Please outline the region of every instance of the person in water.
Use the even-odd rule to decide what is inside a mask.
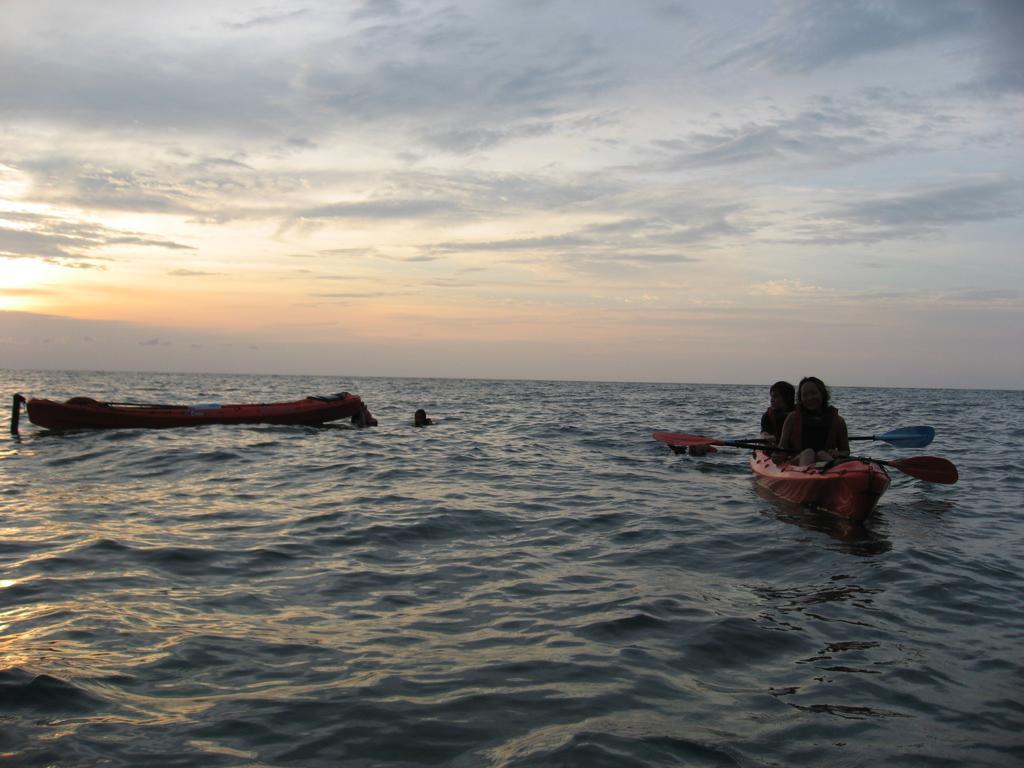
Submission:
[[[350,420],[353,426],[360,428],[374,426],[378,426],[378,421],[370,412],[364,403],[358,411],[352,415]]]
[[[432,420],[428,418],[424,409],[418,409],[414,415],[414,426],[419,427],[425,426],[433,424]]]
[[[779,442],[779,450],[795,456],[791,463],[803,466],[820,461],[829,461],[840,456],[849,454],[847,425],[836,409],[829,404],[830,394],[825,384],[817,377],[806,377],[801,380],[797,390],[796,408],[786,417]]]
[[[780,441],[783,427],[785,420],[795,407],[795,387],[787,381],[776,381],[770,388],[770,405],[761,418],[761,438],[777,445]]]

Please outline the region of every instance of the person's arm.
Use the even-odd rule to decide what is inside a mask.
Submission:
[[[772,455],[773,461],[777,464],[782,464],[786,463],[791,459],[794,452],[792,441],[792,434],[794,427],[794,420],[791,413],[786,419],[783,425],[778,445]]]
[[[792,433],[794,426],[794,419],[792,413],[785,418],[779,443],[779,449],[785,451],[793,451],[792,437]]]
[[[844,456],[848,456],[850,453],[847,424],[843,418],[839,416],[838,423],[837,446],[839,455]]]

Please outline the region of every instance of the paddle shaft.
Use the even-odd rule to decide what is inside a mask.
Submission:
[[[896,447],[915,448],[924,448],[933,441],[935,434],[934,428],[929,426],[914,426],[897,428],[878,435],[855,435],[847,438],[852,441],[879,441],[886,442]],[[768,445],[770,441],[760,438],[751,438],[732,440],[722,440],[703,436],[669,432],[655,432],[653,436],[657,440],[673,444],[716,444],[737,445],[744,444],[752,446],[756,444]]]
[[[882,434],[866,436],[851,436],[847,439],[857,441],[862,440],[886,442],[897,447],[918,448],[927,447],[935,438],[935,428],[928,426],[914,426],[912,427],[903,427],[888,431]]]
[[[930,482],[945,484],[955,484],[958,480],[958,471],[953,463],[941,457],[921,456],[891,461],[875,459],[868,457],[849,457],[893,468],[918,479]],[[678,433],[656,432],[653,436],[659,441],[669,443],[675,452],[677,447],[694,446],[723,446],[772,452],[781,452],[759,441],[725,440],[702,436]]]

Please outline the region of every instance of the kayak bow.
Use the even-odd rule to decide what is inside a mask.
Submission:
[[[855,522],[863,521],[874,509],[878,501],[890,485],[890,476],[877,462],[856,458],[843,459],[823,465],[798,466],[789,464],[776,464],[768,453],[755,450],[749,463],[758,483],[776,495],[786,500],[824,510]]]

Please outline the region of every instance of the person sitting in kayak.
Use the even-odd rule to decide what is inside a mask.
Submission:
[[[761,439],[769,441],[773,444],[779,444],[784,423],[789,414],[795,407],[795,387],[787,381],[776,381],[770,388],[770,405],[761,418]]]
[[[418,409],[414,415],[414,426],[419,427],[425,426],[434,424],[432,420],[428,418],[424,409]]]
[[[791,463],[802,466],[812,464],[818,461],[829,461],[840,456],[849,454],[847,425],[836,409],[829,405],[830,395],[828,388],[818,377],[804,377],[798,386],[796,407],[785,420],[779,442],[779,450],[791,456],[797,454]]]
[[[769,441],[774,445],[778,444],[784,423],[788,415],[794,409],[795,387],[787,381],[778,381],[770,386],[770,405],[761,418],[761,439]],[[712,446],[704,445],[693,445],[688,447],[688,453],[692,456],[704,456],[717,450]]]
[[[785,422],[785,418],[797,407],[794,401],[797,391],[792,383],[785,381],[777,381],[768,388],[768,395],[771,399],[768,409],[761,416],[761,439],[770,441],[773,445],[777,445],[782,433],[782,426]],[[690,456],[705,456],[715,452],[715,447],[711,445],[690,445],[688,452]]]

